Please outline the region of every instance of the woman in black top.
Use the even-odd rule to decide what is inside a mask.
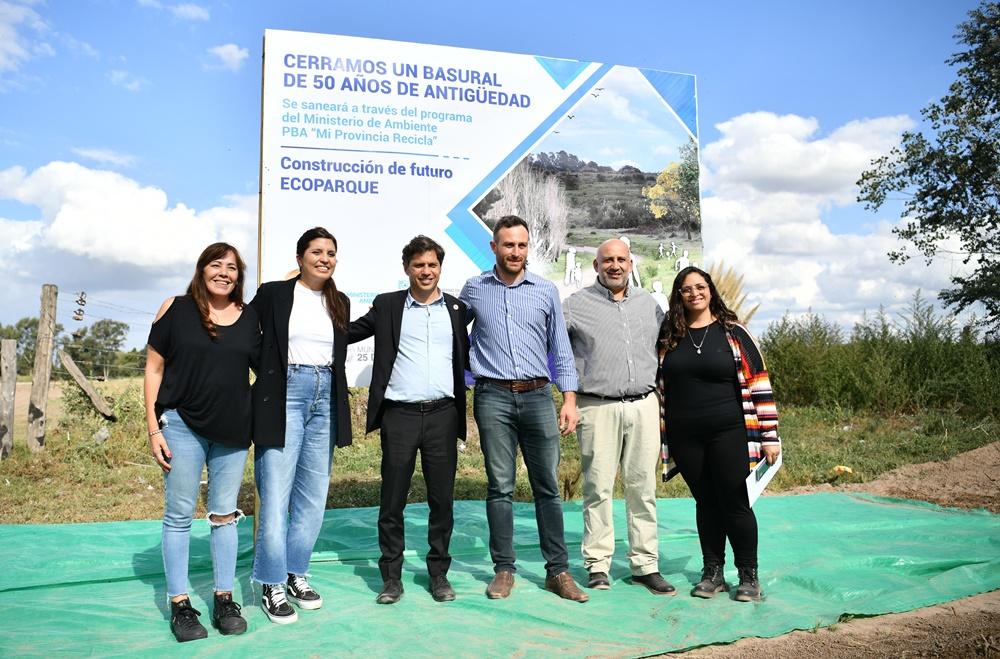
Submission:
[[[207,637],[188,596],[188,555],[190,530],[197,502],[203,465],[208,467],[207,519],[211,527],[211,549],[215,578],[212,623],[223,634],[241,634],[247,629],[239,607],[232,597],[237,551],[237,523],[244,514],[236,506],[251,437],[251,417],[249,371],[260,347],[259,325],[255,311],[243,304],[244,263],[234,246],[216,242],[202,252],[186,294],[166,300],[157,314],[149,336],[144,384],[149,443],[153,456],[164,472],[165,498],[162,543],[167,590],[171,605],[171,629],[180,642]]]
[[[682,269],[674,280],[668,311],[660,330],[659,347],[661,359],[660,383],[664,437],[670,458],[675,462],[695,498],[697,525],[704,563],[702,577],[691,594],[705,599],[729,588],[722,577],[727,536],[733,549],[740,582],[735,598],[740,601],[760,600],[761,592],[758,579],[757,548],[758,531],[755,515],[749,504],[745,482],[751,463],[763,458],[772,464],[780,452],[776,415],[762,358],[752,337],[720,297],[708,273],[694,266]]]

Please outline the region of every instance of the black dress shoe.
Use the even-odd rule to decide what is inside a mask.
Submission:
[[[652,593],[656,595],[676,595],[676,588],[664,579],[659,572],[654,572],[646,575],[632,575],[632,581],[645,587]]]
[[[431,577],[430,588],[431,593],[434,600],[439,602],[452,601],[456,599],[456,594],[453,588],[444,573],[436,576]]]
[[[378,604],[393,604],[397,602],[401,599],[403,592],[403,588],[401,582],[397,579],[389,579],[384,582],[383,590],[378,595],[376,600]]]
[[[589,572],[587,587],[591,589],[607,590],[610,589],[610,581],[607,573],[601,572]]]

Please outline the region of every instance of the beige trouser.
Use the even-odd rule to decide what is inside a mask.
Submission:
[[[625,495],[629,550],[628,555],[632,575],[644,575],[659,571],[655,488],[660,442],[658,401],[654,393],[644,399],[633,402],[610,401],[583,395],[578,397],[579,421],[577,432],[581,447],[584,506],[584,533],[581,548],[588,572],[609,572],[615,547],[612,503],[616,474],[620,464]]]

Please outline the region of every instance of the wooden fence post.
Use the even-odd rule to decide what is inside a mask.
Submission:
[[[0,342],[0,460],[9,456],[12,450],[13,443],[16,378],[17,365],[16,360],[16,339],[5,339]]]
[[[45,412],[47,403],[53,356],[54,332],[57,302],[57,287],[51,283],[42,286],[41,305],[37,336],[36,349],[28,414],[28,422],[27,445],[31,451],[38,452],[44,449],[46,416]]]
[[[63,365],[67,371],[88,397],[96,410],[105,418],[111,421],[117,421],[116,417],[113,411],[104,398],[94,388],[69,355],[62,350],[58,350],[57,353]]]

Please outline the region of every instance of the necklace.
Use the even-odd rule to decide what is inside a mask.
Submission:
[[[695,343],[693,337],[693,333],[692,328],[689,328],[688,333],[689,338],[696,349],[696,352],[699,356],[702,352],[701,348],[707,338],[710,329],[710,325],[706,326],[706,330],[704,335],[699,343]]]

